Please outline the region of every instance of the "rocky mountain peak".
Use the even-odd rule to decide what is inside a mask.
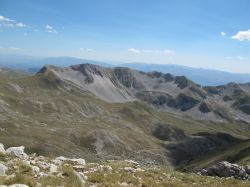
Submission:
[[[37,73],[38,74],[44,74],[52,71],[53,70],[59,69],[61,68],[51,65],[46,65],[40,69]]]

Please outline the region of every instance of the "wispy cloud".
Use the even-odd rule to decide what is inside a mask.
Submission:
[[[15,25],[18,27],[27,27],[27,25],[20,22]]]
[[[11,19],[10,19],[1,15],[0,16],[0,22],[12,22],[12,23],[16,21]]]
[[[57,33],[57,31],[52,27],[54,26],[48,25],[46,25],[45,28],[48,33]]]
[[[238,31],[238,33],[231,37],[234,39],[241,41],[247,40],[250,41],[250,28],[249,30],[243,31]]]
[[[82,51],[93,52],[94,50],[90,48],[81,48],[78,50]]]
[[[167,50],[160,50],[156,49],[158,50],[146,49],[140,49],[130,48],[129,47],[128,52],[135,53],[147,53],[160,54],[164,54],[171,55],[175,53],[173,50],[165,49]]]
[[[28,27],[27,25],[21,22],[16,22],[15,20],[5,17],[1,15],[0,16],[0,24],[1,22],[0,26],[12,28],[17,27],[21,28]]]
[[[130,48],[129,47],[128,52],[136,53],[140,53],[140,51],[134,48]]]
[[[226,59],[233,60],[240,60],[241,61],[246,59],[247,58],[237,55],[239,56],[227,56]]]
[[[0,50],[12,51],[16,51],[21,50],[21,48],[10,46],[11,47],[6,47],[0,46]]]
[[[227,34],[224,32],[219,33],[222,35],[220,36],[225,36]]]

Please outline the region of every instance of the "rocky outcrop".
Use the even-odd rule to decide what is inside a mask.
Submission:
[[[57,164],[61,164],[63,162],[71,162],[75,163],[79,165],[85,165],[86,164],[85,160],[80,158],[78,159],[74,159],[66,158],[62,156],[58,157],[53,161],[53,162]]]
[[[7,187],[6,185],[1,185],[2,183],[7,184],[11,187],[16,187],[43,186],[37,181],[42,180],[46,180],[47,177],[57,177],[63,180],[70,177],[74,179],[78,185],[75,186],[84,186],[85,181],[87,178],[84,173],[82,173],[83,169],[86,164],[85,160],[81,158],[66,158],[61,156],[54,159],[46,158],[42,156],[35,156],[37,154],[29,155],[24,152],[24,146],[16,147],[11,147],[4,151],[4,146],[0,142],[2,157],[1,155],[0,165],[0,187]],[[11,184],[16,181],[23,181],[25,184]]]
[[[15,155],[15,156],[20,158],[21,159],[25,160],[28,159],[28,155],[24,152],[25,147],[23,146],[19,146],[21,147],[11,147],[6,150],[6,153]]]
[[[249,170],[250,166],[246,166],[245,168],[237,164],[233,164],[226,161],[223,161],[218,163],[203,169],[199,172],[202,175],[209,176],[226,177],[233,177],[239,179],[246,180],[250,178],[250,172]]]
[[[131,160],[119,160],[121,161],[110,160],[100,163],[86,163],[84,159],[80,158],[66,158],[61,156],[54,159],[41,156],[36,156],[36,154],[28,155],[25,160],[14,154],[5,152],[2,156],[0,162],[0,187],[17,187],[68,186],[76,187],[95,186],[179,186],[184,180],[186,185],[182,186],[228,186],[232,184],[244,187],[248,186],[245,181],[235,180],[231,178],[227,180],[221,180],[203,177],[193,173],[189,174],[181,173],[167,168],[154,165],[155,166],[142,166],[138,162]],[[224,162],[215,167],[216,172],[221,173],[220,176],[239,176],[240,179],[247,179],[248,177],[250,166],[244,168],[234,164]],[[204,172],[212,172],[211,176],[215,172],[210,169],[203,169],[201,174],[208,175]]]

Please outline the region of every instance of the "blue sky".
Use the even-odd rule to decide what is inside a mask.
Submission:
[[[250,73],[250,0],[147,0],[76,0],[72,1],[60,0],[0,0],[0,54],[22,54],[42,57],[47,56],[70,56],[98,60],[111,61],[115,63],[124,62],[142,62],[160,64],[179,64],[194,67],[209,68],[235,72]]]

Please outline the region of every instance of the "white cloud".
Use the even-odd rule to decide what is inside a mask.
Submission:
[[[170,55],[174,54],[174,51],[166,49],[167,50],[158,50],[144,49],[141,50],[133,48],[129,48],[128,51],[128,52],[137,53],[150,53],[161,54],[165,54]]]
[[[1,15],[0,16],[0,24],[1,22],[0,26],[12,28],[17,27],[21,28],[25,27],[29,27],[27,25],[21,22],[16,22],[16,21],[9,18],[5,17]]]
[[[129,48],[128,51],[129,52],[136,53],[140,53],[140,51],[133,48]]]
[[[80,48],[80,52],[81,51],[93,52],[94,50],[90,48]]]
[[[57,31],[55,30],[47,30],[48,33],[57,33]]]
[[[220,36],[225,36],[227,34],[224,32],[219,33],[222,35]]]
[[[5,19],[5,17],[0,15],[0,21],[4,21]]]
[[[52,27],[53,26],[47,25],[44,27],[48,30],[52,30],[54,28]]]
[[[0,16],[0,22],[12,22],[12,23],[16,21],[5,17],[1,15]]]
[[[28,26],[20,22],[15,25],[18,27],[26,27]]]
[[[57,31],[52,27],[54,26],[48,25],[46,25],[45,28],[48,33],[57,33]]]
[[[240,41],[246,40],[250,41],[250,28],[249,30],[243,31],[238,31],[238,33],[231,37],[234,39],[236,39]]]
[[[245,57],[239,56],[227,56],[226,59],[233,60],[240,60],[241,61],[247,59]]]

